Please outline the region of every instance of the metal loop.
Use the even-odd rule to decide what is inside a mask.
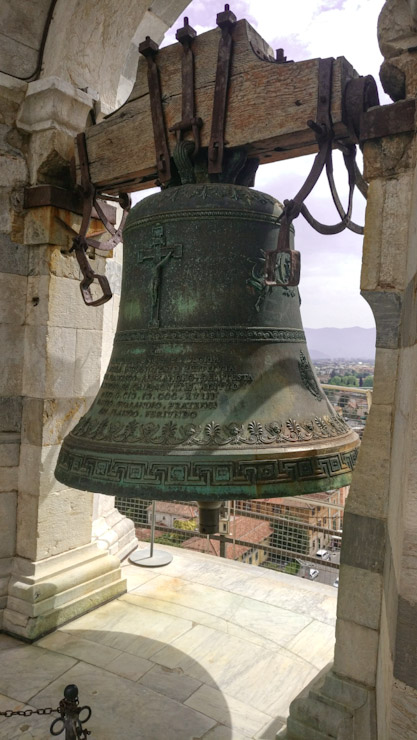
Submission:
[[[51,723],[50,728],[50,733],[52,736],[56,736],[61,735],[65,728],[65,723],[63,719],[64,718],[58,717],[60,718],[57,718]],[[62,727],[59,731],[54,731],[55,726],[59,724],[57,723],[61,723]]]
[[[92,714],[92,712],[91,708],[87,704],[79,709],[78,716],[79,722],[82,724],[86,723],[90,718]],[[82,719],[81,717],[81,713],[85,710],[87,710],[87,716]]]

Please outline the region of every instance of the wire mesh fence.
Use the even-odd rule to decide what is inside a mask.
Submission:
[[[160,545],[169,545],[255,565],[331,585],[338,586],[338,572],[343,526],[343,513],[348,487],[325,492],[301,496],[258,500],[225,502],[220,521],[220,533],[209,536],[201,535],[198,530],[198,508],[196,503],[176,501],[156,503],[155,542]],[[151,501],[116,498],[116,507],[135,522],[137,534],[140,540],[148,541],[150,537]]]

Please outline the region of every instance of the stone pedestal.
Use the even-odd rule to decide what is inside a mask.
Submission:
[[[7,604],[3,617],[3,630],[10,634],[32,641],[70,620],[126,592],[126,582],[121,576],[119,559],[99,549],[95,543],[83,546],[37,562],[21,557],[15,557],[9,584]]]

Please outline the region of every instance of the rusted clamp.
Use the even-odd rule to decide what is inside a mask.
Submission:
[[[193,156],[196,156],[200,148],[200,129],[203,123],[202,119],[196,116],[195,111],[194,86],[194,56],[192,48],[192,42],[198,33],[189,25],[188,18],[185,16],[183,27],[179,28],[176,33],[177,40],[181,43],[183,48],[182,65],[182,119],[168,130],[176,134],[177,145],[182,139],[184,132],[191,130],[193,135],[194,143],[194,149]]]
[[[217,14],[216,21],[221,30],[221,35],[219,43],[214,95],[210,141],[208,151],[208,174],[221,174],[223,165],[224,143],[224,134],[226,115],[226,104],[233,44],[232,31],[237,18],[231,11],[227,3],[223,12]]]
[[[167,138],[164,118],[162,106],[162,97],[159,71],[155,59],[158,52],[158,45],[148,35],[144,42],[140,43],[139,48],[139,52],[146,58],[148,67],[147,72],[151,111],[155,145],[156,161],[158,176],[160,183],[167,183],[171,178],[171,170],[170,155]]]
[[[111,299],[112,293],[107,277],[96,273],[92,268],[86,253],[88,246],[106,252],[113,249],[122,239],[122,232],[131,204],[130,196],[121,193],[117,198],[98,193],[90,180],[87,151],[86,147],[85,136],[82,132],[76,137],[81,179],[81,189],[84,197],[83,205],[82,221],[78,235],[68,224],[58,219],[65,228],[74,234],[72,247],[70,252],[74,251],[82,273],[83,279],[80,285],[81,294],[86,305],[91,306],[99,306]],[[109,199],[118,201],[124,212],[119,227],[115,228],[106,215],[98,201]],[[108,241],[102,242],[87,235],[88,230],[93,211],[93,207],[106,230],[112,235]],[[102,289],[102,294],[98,299],[94,299],[89,288],[95,279]]]
[[[97,274],[92,268],[86,253],[88,246],[88,240],[83,236],[79,235],[73,238],[73,245],[70,252],[74,251],[81,270],[83,275],[83,279],[80,284],[80,288],[85,304],[91,306],[98,306],[103,304],[112,298],[112,292],[108,281],[105,275]],[[99,298],[94,300],[90,290],[91,283],[96,279],[102,290],[102,294]]]

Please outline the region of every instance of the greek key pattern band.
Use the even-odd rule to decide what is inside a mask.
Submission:
[[[157,489],[167,486],[178,486],[179,498],[183,495],[182,486],[201,487],[244,486],[238,497],[245,498],[245,486],[252,484],[280,485],[290,483],[329,479],[350,473],[354,467],[358,453],[356,449],[309,458],[293,459],[270,459],[247,461],[186,461],[168,462],[147,460],[131,462],[126,460],[101,456],[62,448],[57,468],[57,477],[64,482],[77,478],[90,481],[94,491],[99,484],[116,484],[115,493],[122,495],[123,488],[140,491],[140,487],[155,487],[154,498],[162,498],[168,494]]]

